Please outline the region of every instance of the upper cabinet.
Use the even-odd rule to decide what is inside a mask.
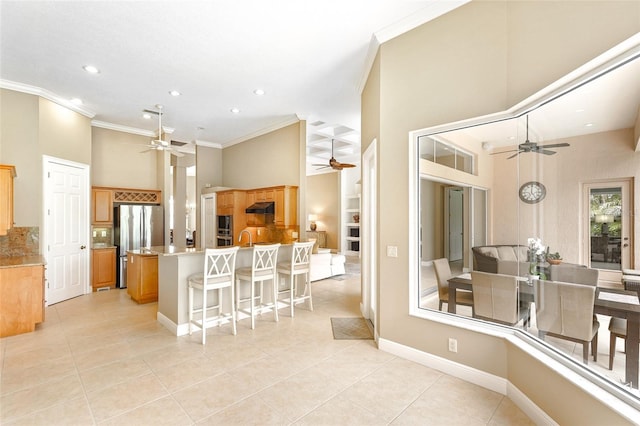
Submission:
[[[107,225],[111,225],[113,221],[113,211],[112,192],[110,189],[92,188],[92,224]]]
[[[13,180],[16,176],[15,167],[10,165],[0,165],[0,235],[7,235],[8,230],[13,227]]]
[[[135,189],[131,189],[104,187],[92,187],[92,224],[97,225],[111,225],[113,221],[113,203],[134,204],[147,204],[160,205],[162,200],[161,191],[155,190]]]
[[[281,187],[277,187],[273,189],[274,194],[275,208],[274,222],[276,226],[282,227],[297,226],[297,187],[293,186],[283,186]]]

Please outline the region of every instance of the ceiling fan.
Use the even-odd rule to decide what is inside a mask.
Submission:
[[[334,141],[332,138],[332,144],[331,157],[328,164],[311,164],[314,166],[319,166],[318,170],[330,167],[331,168],[335,170],[341,170],[345,168],[350,168],[357,167],[353,164],[346,163],[342,163],[338,161],[334,158]]]
[[[184,154],[178,151],[173,147],[171,142],[162,139],[162,119],[163,111],[162,113],[163,106],[158,104],[156,107],[159,111],[148,110],[148,109],[142,110],[146,113],[158,115],[159,120],[158,133],[158,139],[153,140],[147,145],[148,149],[144,151],[142,151],[143,153],[155,150],[158,151],[169,151],[173,155],[180,157],[184,156]]]
[[[526,119],[526,139],[524,143],[518,145],[518,149],[514,150],[503,151],[499,152],[493,153],[491,155],[507,153],[512,152],[517,152],[507,158],[508,160],[517,156],[521,153],[533,152],[541,154],[550,155],[556,154],[556,151],[552,151],[547,148],[552,148],[567,147],[571,145],[568,143],[563,143],[542,145],[538,145],[537,143],[529,141],[529,126],[528,124],[529,118],[527,114]]]

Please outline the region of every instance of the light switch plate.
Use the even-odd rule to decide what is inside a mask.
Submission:
[[[387,256],[390,257],[398,257],[397,248],[397,246],[387,246]]]

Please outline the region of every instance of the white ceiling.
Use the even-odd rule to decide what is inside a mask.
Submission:
[[[336,158],[344,162],[359,158],[348,153],[359,152],[360,112],[360,90],[377,44],[468,1],[368,0],[327,0],[320,2],[296,0],[176,1],[4,1],[0,2],[0,81],[3,87],[36,88],[63,102],[72,98],[81,98],[83,105],[75,108],[92,117],[99,126],[121,128],[151,136],[157,129],[156,117],[146,121],[142,116],[143,109],[155,109],[156,103],[164,106],[163,125],[172,129],[171,140],[209,143],[227,146],[303,118],[310,122],[323,122],[310,128],[310,162],[328,161],[332,139],[337,139]],[[87,64],[96,66],[101,72],[92,76],[82,69]],[[170,96],[170,89],[182,92],[180,97]],[[265,90],[264,96],[255,96],[254,89]],[[240,108],[240,114],[231,113],[231,108]]]

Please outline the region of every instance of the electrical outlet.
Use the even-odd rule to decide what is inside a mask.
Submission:
[[[451,352],[457,353],[457,339],[451,338],[449,338],[448,341],[448,350]]]
[[[294,232],[296,231],[292,232],[292,237],[293,239],[297,239],[298,237],[298,232]]]
[[[397,246],[387,246],[387,256],[390,257],[398,257]]]
[[[259,229],[257,229],[257,235],[260,236],[261,234],[261,230]]]

